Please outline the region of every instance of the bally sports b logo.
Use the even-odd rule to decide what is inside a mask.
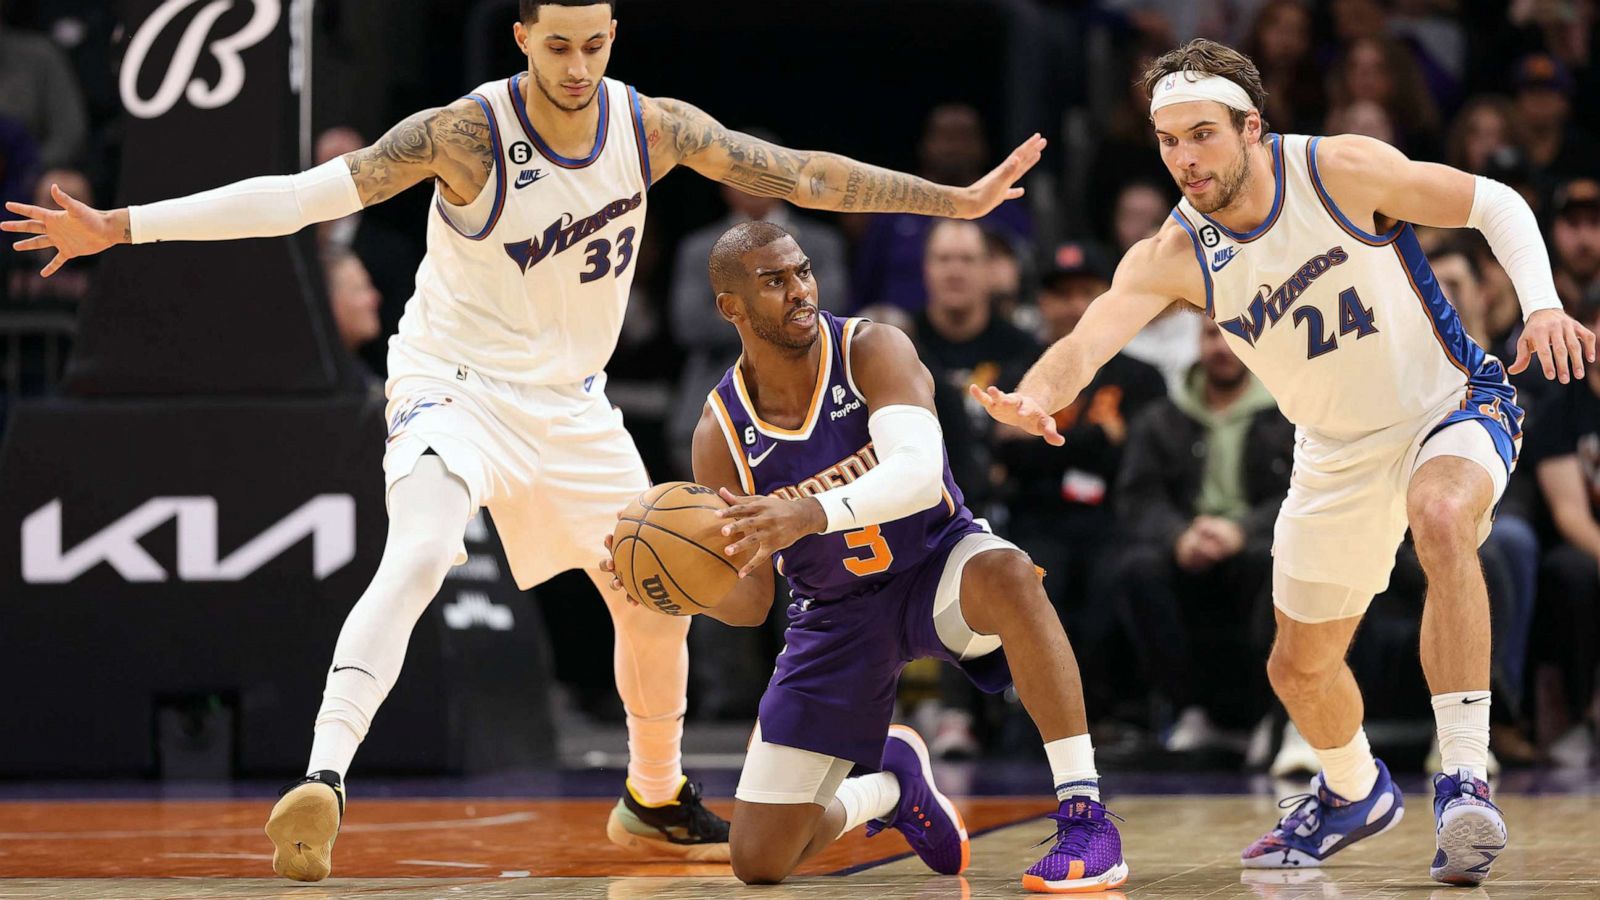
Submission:
[[[276,27],[281,17],[281,0],[243,0],[253,5],[253,15],[240,32],[208,42],[216,22],[237,5],[235,0],[210,0],[195,15],[183,33],[153,97],[140,96],[138,84],[152,49],[163,33],[182,12],[205,0],[166,0],[139,27],[128,46],[118,83],[124,107],[137,118],[152,119],[169,113],[183,96],[200,109],[216,109],[231,103],[242,92],[246,75],[240,53],[266,39]],[[194,75],[202,53],[208,51],[221,70],[215,85],[209,85]]]

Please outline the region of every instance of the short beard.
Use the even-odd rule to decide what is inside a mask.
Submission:
[[[1227,208],[1234,203],[1249,185],[1251,176],[1249,152],[1247,148],[1241,155],[1237,165],[1230,171],[1219,176],[1219,191],[1217,201],[1208,208],[1202,207],[1191,200],[1197,211],[1208,215]]]
[[[594,102],[598,95],[601,84],[597,84],[587,100],[580,101],[574,106],[567,105],[549,90],[536,69],[530,66],[534,82],[541,93],[556,107],[568,112],[577,112],[585,109]]]
[[[752,330],[758,338],[781,349],[798,352],[808,350],[817,341],[819,334],[815,329],[807,338],[792,338],[785,335],[783,327],[787,319],[774,321],[757,315],[747,306],[746,311]]]

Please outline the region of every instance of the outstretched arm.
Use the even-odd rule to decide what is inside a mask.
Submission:
[[[1347,135],[1320,139],[1317,152],[1317,170],[1327,189],[1347,215],[1357,214],[1441,227],[1479,229],[1513,283],[1526,320],[1515,360],[1508,368],[1513,375],[1525,370],[1536,353],[1547,378],[1563,382],[1583,377],[1585,360],[1595,362],[1595,335],[1564,312],[1554,284],[1550,261],[1536,218],[1520,194],[1503,184],[1444,165],[1414,161],[1384,142],[1362,136]]]
[[[374,145],[296,175],[253,178],[202,193],[146,205],[103,211],[85,205],[53,185],[52,196],[61,209],[51,210],[20,203],[7,203],[5,208],[26,218],[0,224],[0,230],[36,235],[13,244],[16,251],[55,249],[57,254],[42,272],[48,278],[70,259],[98,253],[118,244],[181,240],[220,240],[287,235],[316,223],[340,218],[387,199],[430,176],[440,178],[446,192],[467,201],[481,189],[494,162],[487,121],[479,105],[468,98],[446,107],[420,112],[397,125]]]
[[[1053,344],[1032,367],[1012,393],[991,386],[985,391],[971,385],[970,392],[996,420],[1044,438],[1057,447],[1064,443],[1052,415],[1072,402],[1098,371],[1137,333],[1178,298],[1204,296],[1189,239],[1170,219],[1157,235],[1132,246],[1119,264],[1110,289],[1093,301],[1073,331]]]
[[[1024,189],[1014,184],[1037,163],[1047,141],[1035,133],[999,166],[973,185],[962,187],[940,185],[915,176],[861,163],[835,153],[791,150],[727,128],[697,107],[677,99],[640,97],[652,170],[658,177],[680,163],[709,178],[757,195],[780,198],[802,207],[843,212],[900,212],[970,219],[981,218],[1005,200],[1023,197]]]

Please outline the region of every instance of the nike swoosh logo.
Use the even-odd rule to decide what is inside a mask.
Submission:
[[[1463,704],[1472,704],[1490,699],[1488,695],[1475,698],[1465,698],[1460,702]]]
[[[1233,248],[1229,248],[1225,251],[1219,251],[1214,257],[1210,267],[1213,273],[1220,272],[1236,255],[1237,251]]]
[[[331,671],[335,673],[346,670],[352,670],[357,671],[376,679],[375,675],[362,668],[354,666],[335,666]]]
[[[775,443],[758,456],[750,456],[747,452],[746,456],[747,462],[752,469],[758,466],[779,446]]]
[[[521,189],[531,185],[544,178],[549,173],[539,170],[532,172],[525,172],[521,174],[515,184],[516,189]]]
[[[858,517],[854,512],[850,502],[850,498],[842,498],[842,502],[852,516],[853,521],[857,521]]]

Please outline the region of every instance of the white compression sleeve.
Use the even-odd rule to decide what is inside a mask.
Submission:
[[[257,177],[189,196],[129,207],[131,237],[134,244],[186,240],[224,240],[289,235],[308,225],[342,218],[362,210],[360,194],[347,165],[342,157],[296,175]]]
[[[908,405],[891,405],[874,411],[869,420],[869,428],[878,461],[877,466],[852,482],[814,495],[827,516],[826,534],[897,520],[934,506],[942,498],[943,452],[942,431],[934,414],[924,408]]]
[[[1563,308],[1555,287],[1550,261],[1540,228],[1532,211],[1520,194],[1500,182],[1478,176],[1471,210],[1466,224],[1482,233],[1515,288],[1525,319],[1536,310]]]

